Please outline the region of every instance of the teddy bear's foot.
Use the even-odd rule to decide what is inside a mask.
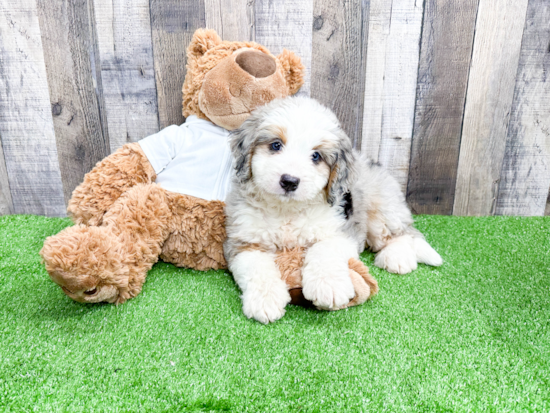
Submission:
[[[345,307],[360,305],[367,301],[371,297],[378,293],[379,289],[377,282],[370,274],[367,266],[360,261],[353,258],[349,260],[349,274],[355,289],[356,295]]]
[[[77,225],[66,229],[54,236],[47,238],[40,253],[51,279],[61,287],[65,294],[74,300],[87,303],[107,302],[114,303],[121,303],[138,294],[144,281],[130,283],[130,279],[135,273],[128,264],[126,249],[117,237],[113,235],[108,227],[89,227],[82,225]]]

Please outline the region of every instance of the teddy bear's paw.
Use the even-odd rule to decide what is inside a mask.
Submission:
[[[379,267],[384,269],[391,273],[402,274],[406,274],[417,269],[417,259],[412,237],[408,236],[402,236],[393,240],[382,249],[376,256],[374,264]]]
[[[285,307],[290,301],[290,296],[285,284],[280,280],[281,284],[272,285],[271,288],[252,288],[247,290],[242,296],[243,304],[243,312],[248,318],[252,318],[262,323],[267,324],[275,321],[283,317],[285,313]]]
[[[331,310],[336,310],[347,304],[355,295],[355,291],[350,277],[348,268],[346,266],[345,272],[329,274],[325,275],[309,276],[305,274],[304,278],[303,293],[304,297],[313,302],[316,307],[320,309]],[[303,270],[306,272],[307,268]]]

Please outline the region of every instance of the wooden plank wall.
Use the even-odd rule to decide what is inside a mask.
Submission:
[[[390,170],[400,183],[414,213],[470,215],[539,215],[550,214],[550,3],[544,0],[111,0],[1,0],[0,13],[0,214],[23,213],[62,215],[73,190],[95,163],[127,142],[136,141],[164,127],[184,121],[181,112],[181,88],[185,75],[186,47],[197,27],[215,28],[223,39],[258,41],[277,54],[285,48],[295,51],[306,65],[306,82],[299,94],[314,97],[335,111],[355,146]]]

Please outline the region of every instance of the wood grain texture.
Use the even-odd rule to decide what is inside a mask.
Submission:
[[[362,143],[370,139],[369,132],[374,134],[374,141],[379,141],[378,155],[376,159],[397,179],[405,192],[408,180],[411,144],[415,111],[415,103],[418,67],[420,38],[423,12],[423,0],[392,0],[388,25],[388,33],[384,40],[386,44],[385,48],[377,45],[377,49],[385,49],[383,56],[373,56],[374,60],[373,64],[369,68],[369,60],[371,56],[367,53],[367,71],[368,77],[373,77],[368,70],[375,72],[378,79],[372,79],[378,83],[382,81],[381,93],[379,86],[367,81],[365,87],[365,102]],[[371,120],[369,111],[378,105],[382,107],[380,111],[375,110],[376,117]],[[383,67],[383,78],[379,78],[381,70],[374,65]],[[370,87],[374,89],[374,93],[369,92]],[[384,63],[380,62],[380,57],[384,58]],[[373,17],[371,10],[369,21]],[[369,36],[369,45],[373,40]]]
[[[3,0],[0,4],[0,134],[13,205],[13,213],[36,214],[54,216],[65,216],[65,206],[48,91],[47,79],[36,5],[34,0]]]
[[[421,214],[452,214],[464,107],[473,41],[478,0],[467,0],[459,2],[451,0],[425,0],[421,46],[417,83],[416,105],[407,194],[407,201],[414,212]]]
[[[99,108],[92,75],[92,62],[90,58],[90,50],[93,46],[87,0],[61,0],[54,2],[39,0],[37,4],[47,73],[51,107],[57,145],[57,149],[64,191],[65,202],[68,202],[75,187],[82,182],[85,174],[92,169],[95,164],[110,153],[108,142],[104,138],[100,120]]]
[[[454,211],[454,215],[492,215],[495,210],[500,174],[505,150],[507,129],[513,96],[527,5],[527,0],[480,0],[466,102],[457,177]]]
[[[0,137],[0,216],[14,213],[13,204],[11,196],[7,171],[5,163],[3,151],[1,143],[1,135]]]
[[[506,149],[501,173],[497,205],[495,213],[499,215],[513,215],[534,216],[547,215],[548,190],[550,186],[550,25],[550,2],[541,0],[529,0],[516,81],[515,90],[508,128]]]
[[[149,3],[147,0],[93,0],[93,7],[100,73],[103,98],[111,151],[114,151],[127,142],[135,142],[159,130],[158,110],[153,57]]]
[[[253,2],[249,0],[205,0],[205,23],[207,28],[214,29],[220,36],[223,40],[232,41],[252,41],[254,38],[254,9]]]
[[[378,161],[380,146],[382,135],[382,114],[383,110],[385,69],[388,38],[390,30],[390,26],[392,6],[392,1],[382,0],[371,0],[369,10],[369,20],[367,54],[366,66],[363,123],[361,147],[361,151],[367,155],[371,159]]]
[[[150,4],[155,73],[156,79],[160,128],[175,124],[180,125],[184,120],[182,113],[182,87],[186,72],[186,51],[195,30],[205,26],[205,6],[203,0],[151,0]]]
[[[356,148],[361,148],[361,141],[366,63],[369,7],[368,2],[360,0],[343,1],[319,0],[314,0],[313,7],[313,42],[311,80],[311,96],[317,99],[335,112],[344,129],[351,139]]]
[[[312,27],[313,21],[313,0],[255,0],[255,41],[265,46],[275,55],[281,53],[283,49],[291,50],[299,56],[306,69],[304,83],[297,95],[309,96],[311,92]]]

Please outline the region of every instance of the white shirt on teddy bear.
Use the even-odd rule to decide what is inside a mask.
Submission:
[[[223,128],[193,115],[188,117],[185,123],[180,126],[173,125],[165,128],[157,133],[143,139],[138,142],[158,176],[156,181],[162,188],[174,192],[189,195],[207,200],[219,200],[224,201],[230,188],[231,151],[229,145],[229,132]]]

